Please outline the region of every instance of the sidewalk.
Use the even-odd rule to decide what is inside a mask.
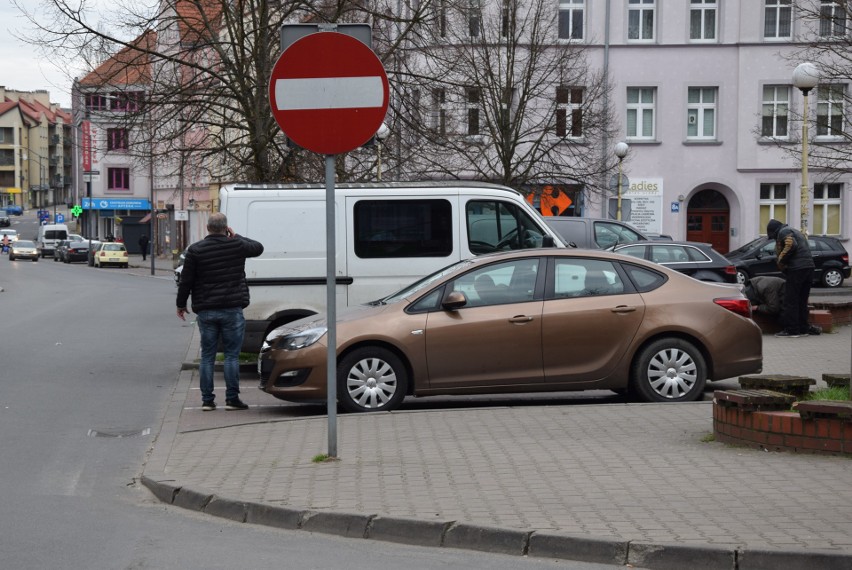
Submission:
[[[313,463],[314,456],[327,452],[327,418],[316,408],[282,403],[256,389],[253,373],[243,373],[243,399],[253,407],[248,412],[200,412],[196,373],[189,363],[182,372],[170,406],[143,473],[143,483],[163,502],[245,522],[379,540],[652,568],[762,569],[852,569],[852,463],[849,458],[758,451],[706,441],[712,432],[712,404],[708,401],[685,404],[546,404],[541,397],[528,405],[451,409],[439,406],[427,410],[338,416],[338,462]],[[823,372],[849,373],[852,327],[844,326],[835,333],[793,340],[764,336],[765,373],[805,374],[820,380]],[[198,357],[197,330],[187,352],[187,364]],[[736,380],[725,380],[710,388],[734,387]],[[221,399],[223,380],[217,372],[217,390]]]

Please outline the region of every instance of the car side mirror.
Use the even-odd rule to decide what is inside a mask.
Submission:
[[[457,291],[453,291],[447,295],[442,303],[442,307],[446,310],[450,310],[451,311],[459,309],[467,304],[467,300],[465,296],[462,292]]]

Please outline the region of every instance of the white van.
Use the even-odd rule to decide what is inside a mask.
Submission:
[[[68,239],[68,227],[64,224],[47,224],[39,226],[37,245],[40,257],[52,256],[56,246],[60,241]]]
[[[381,298],[442,267],[471,256],[501,250],[542,247],[565,247],[557,234],[546,225],[539,214],[514,190],[505,186],[468,182],[420,182],[412,183],[342,184],[336,185],[336,274],[338,307],[361,304]],[[230,226],[238,233],[259,241],[265,246],[264,254],[246,261],[246,275],[251,294],[251,305],[245,310],[246,326],[244,350],[256,352],[269,331],[290,321],[326,310],[326,275],[325,186],[291,185],[226,185],[219,190],[219,210],[227,215]]]

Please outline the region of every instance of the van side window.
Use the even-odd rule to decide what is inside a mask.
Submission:
[[[354,207],[354,252],[360,258],[449,257],[453,251],[452,230],[452,208],[450,202],[442,199],[426,200],[385,200],[359,200]]]
[[[619,244],[636,242],[644,239],[642,236],[623,225],[617,223],[603,222],[595,222],[594,227],[594,240],[601,249],[606,249],[615,245]]]
[[[482,254],[496,251],[535,248],[542,247],[543,235],[541,227],[526,213],[513,204],[498,201],[472,200],[466,204],[466,217],[468,233],[468,247],[473,254]]]

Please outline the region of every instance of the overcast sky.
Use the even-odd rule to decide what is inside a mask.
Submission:
[[[68,77],[67,69],[71,68],[69,61],[54,61],[50,58],[39,54],[38,48],[27,44],[12,35],[29,32],[30,23],[9,0],[0,0],[0,84],[11,90],[27,91],[46,90],[50,92],[50,100],[70,109],[71,99],[70,95],[72,79]],[[25,0],[20,3],[30,9],[35,9],[38,5],[37,0]]]

